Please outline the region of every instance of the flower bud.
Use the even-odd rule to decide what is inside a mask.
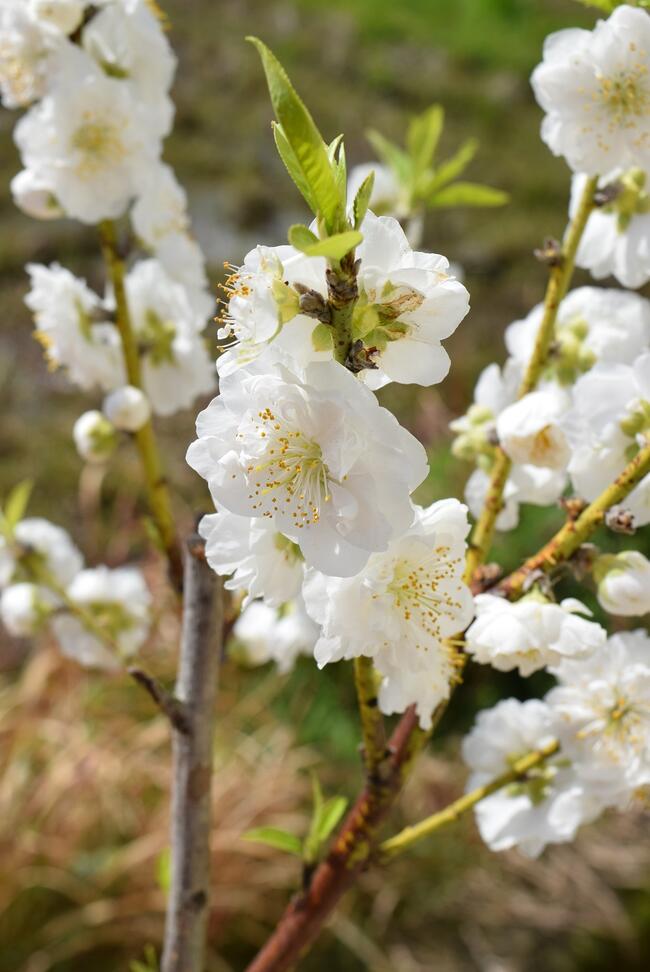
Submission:
[[[598,584],[598,599],[601,605],[606,611],[619,616],[643,616],[650,611],[650,562],[640,551],[627,551],[614,555],[607,554],[599,557],[594,566],[594,576]]]
[[[149,420],[151,409],[149,401],[143,392],[135,386],[127,385],[110,393],[106,398],[103,405],[103,412],[111,423],[118,429],[128,432],[136,432]]]
[[[117,445],[117,434],[114,426],[100,411],[92,410],[81,415],[75,423],[73,430],[73,436],[78,453],[87,462],[99,463],[107,461]]]
[[[18,583],[7,587],[2,593],[0,600],[0,616],[5,627],[10,634],[16,637],[29,637],[36,633],[56,603],[56,597],[46,589],[30,583]]]
[[[67,35],[72,33],[80,26],[83,16],[85,3],[80,0],[29,0],[30,11],[34,18],[50,25]]]
[[[18,173],[12,180],[10,186],[14,201],[17,207],[29,216],[36,219],[49,220],[63,217],[65,214],[56,199],[51,190],[40,176],[29,168]]]

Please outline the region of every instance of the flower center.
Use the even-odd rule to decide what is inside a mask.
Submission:
[[[462,607],[461,603],[445,588],[444,581],[451,579],[456,575],[460,562],[460,558],[451,558],[449,547],[439,546],[424,560],[399,559],[395,562],[393,576],[387,588],[389,593],[393,598],[394,605],[405,621],[411,623],[420,631],[437,641],[440,637],[439,619],[443,615],[454,616]],[[429,645],[416,644],[416,648],[421,648],[425,651],[429,650]]]
[[[71,148],[79,153],[80,157],[76,167],[76,172],[81,178],[96,174],[106,166],[117,164],[125,156],[125,149],[118,124],[103,117],[97,119],[90,111],[84,113],[82,123],[73,133],[70,144]]]
[[[613,126],[620,127],[634,127],[635,123],[632,119],[644,117],[650,107],[650,90],[648,86],[648,68],[644,63],[640,62],[628,70],[620,71],[612,76],[602,76],[598,78],[599,83],[598,98],[607,111]]]
[[[271,517],[277,513],[289,514],[298,529],[319,523],[323,505],[331,500],[329,488],[330,475],[319,444],[309,439],[268,407],[258,412],[247,435],[257,461],[250,461],[246,468],[250,490],[249,499],[253,500],[253,509],[263,516]]]

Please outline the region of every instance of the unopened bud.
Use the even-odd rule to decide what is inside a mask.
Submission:
[[[117,445],[118,439],[115,427],[102,413],[96,410],[91,410],[81,415],[75,423],[73,430],[73,436],[78,453],[86,462],[101,463],[107,461]]]
[[[127,385],[110,393],[105,400],[103,406],[103,411],[107,418],[117,429],[128,432],[136,432],[147,422],[151,414],[151,409],[149,401],[143,392],[138,387]]]

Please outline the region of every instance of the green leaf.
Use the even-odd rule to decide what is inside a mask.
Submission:
[[[430,168],[444,124],[444,109],[439,105],[433,105],[423,113],[413,118],[409,125],[407,136],[407,148],[413,162],[414,170],[418,173]]]
[[[382,162],[392,169],[399,183],[405,185],[410,183],[413,175],[413,167],[412,162],[408,154],[377,131],[371,129],[366,132],[367,137]]]
[[[290,244],[295,248],[303,252],[307,252],[310,247],[319,242],[318,237],[307,227],[301,224],[293,224],[288,231],[288,239]]]
[[[342,796],[334,796],[326,801],[321,811],[318,829],[318,838],[320,844],[324,843],[329,837],[341,819],[348,805],[348,800]]]
[[[363,238],[362,234],[356,230],[350,230],[345,232],[333,235],[320,240],[302,249],[302,252],[310,256],[321,256],[333,261],[338,261],[362,242]]]
[[[5,503],[4,510],[4,518],[11,531],[22,520],[27,509],[33,488],[33,481],[29,480],[25,480],[17,484],[11,491]]]
[[[501,206],[508,202],[509,197],[506,192],[483,185],[467,182],[458,182],[441,189],[433,195],[429,202],[432,207],[437,208],[459,206],[469,206],[486,207]]]
[[[355,229],[359,229],[367,212],[369,205],[375,179],[375,174],[373,170],[364,180],[358,190],[353,203],[353,219]]]
[[[327,325],[323,323],[318,323],[312,333],[312,346],[315,351],[320,352],[324,352],[331,351],[333,347],[333,337],[331,328]]]
[[[317,858],[320,845],[318,834],[324,803],[322,791],[319,781],[315,773],[311,771],[312,790],[313,808],[309,831],[304,843],[303,857],[309,863],[314,862]]]
[[[284,68],[266,45],[256,37],[248,37],[260,55],[265,72],[272,104],[278,121],[282,127],[283,133],[292,151],[300,173],[296,184],[304,196],[306,184],[314,213],[321,213],[330,228],[334,227],[344,207],[344,201],[339,192],[332,164],[329,159],[326,145],[311,115],[293,87]]]
[[[261,843],[302,858],[302,846],[301,842],[297,836],[289,832],[278,828],[270,827],[253,828],[243,834],[243,839],[248,841]]]
[[[281,125],[274,121],[272,127],[276,147],[288,173],[303,196],[310,209],[315,212],[317,207],[309,186],[306,180],[299,161],[285,135]]]
[[[592,7],[603,11],[610,14],[623,0],[578,0],[583,6]],[[647,6],[647,3],[643,2],[643,0],[639,0],[638,6]]]
[[[426,187],[425,194],[428,195],[437,189],[457,178],[464,170],[474,157],[478,148],[478,142],[474,139],[469,139],[452,157],[436,168],[430,183]]]

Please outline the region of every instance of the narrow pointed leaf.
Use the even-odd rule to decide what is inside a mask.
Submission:
[[[469,182],[457,182],[441,189],[432,196],[429,203],[432,207],[437,208],[460,206],[491,207],[505,205],[509,199],[508,193],[501,190]]]
[[[417,173],[430,167],[437,147],[444,123],[444,109],[438,105],[433,105],[423,113],[413,118],[410,123],[407,135],[407,147]]]
[[[262,60],[274,111],[300,168],[302,185],[307,184],[316,212],[320,212],[330,226],[334,226],[342,203],[332,166],[328,157],[327,147],[311,115],[293,87],[284,68],[268,47],[256,37],[248,37],[249,41],[255,46]],[[299,184],[300,191],[305,193]]]
[[[17,484],[11,491],[5,503],[4,512],[5,519],[10,529],[12,529],[22,520],[27,509],[33,488],[33,481],[29,480],[25,480]]]
[[[470,139],[449,159],[436,168],[432,180],[427,188],[430,193],[452,181],[458,177],[464,170],[474,157],[478,148],[478,142],[474,139]]]
[[[382,162],[393,170],[397,179],[400,184],[408,184],[412,178],[413,170],[411,159],[403,150],[375,130],[369,130],[365,134]]]
[[[368,209],[375,179],[375,174],[373,170],[362,183],[358,190],[353,203],[353,219],[355,229],[359,229],[362,223]]]
[[[297,836],[291,833],[278,828],[269,827],[253,828],[243,834],[243,839],[252,842],[261,843],[274,848],[302,858],[302,846],[301,842]]]
[[[279,154],[289,175],[307,203],[311,211],[315,212],[317,208],[314,198],[299,161],[284,133],[281,125],[273,121],[272,126],[275,143]]]
[[[346,798],[342,796],[335,796],[326,801],[321,811],[317,835],[319,842],[321,846],[329,837],[341,819],[346,809],[348,802]]]

